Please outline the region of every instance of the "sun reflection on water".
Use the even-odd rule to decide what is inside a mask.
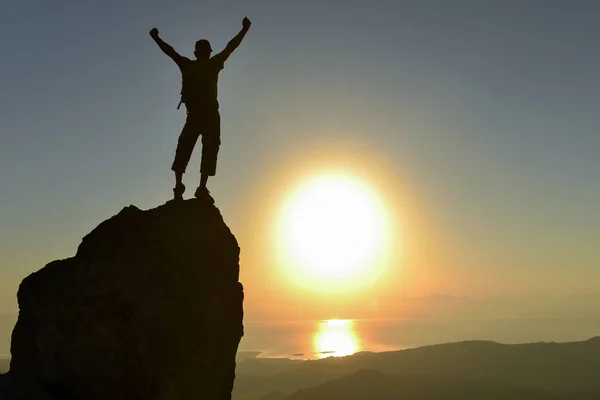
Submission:
[[[359,338],[354,328],[354,324],[352,320],[328,320],[318,324],[313,340],[313,348],[316,356],[320,358],[332,356],[347,356],[355,353],[361,350]]]

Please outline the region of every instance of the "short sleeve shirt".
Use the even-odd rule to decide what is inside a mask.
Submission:
[[[199,60],[190,60],[189,58],[181,56],[175,60],[180,69],[182,76],[182,101],[188,105],[212,107],[218,107],[218,74],[224,67],[224,59],[218,54],[209,59]]]

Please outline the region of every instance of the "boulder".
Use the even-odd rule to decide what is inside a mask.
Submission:
[[[235,357],[243,332],[243,288],[239,280],[239,245],[214,204],[194,199],[166,204],[145,212],[131,205],[102,223],[83,239],[74,257],[52,262],[23,280],[18,291],[19,315],[12,337],[10,381],[32,380],[55,399],[192,399],[221,400],[230,399],[235,377]]]

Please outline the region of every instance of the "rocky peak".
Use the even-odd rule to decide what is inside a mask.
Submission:
[[[196,398],[221,400],[230,399],[233,386],[236,352],[243,333],[243,289],[239,280],[239,246],[215,205],[196,200],[169,203],[147,211],[130,206],[103,222],[83,239],[74,257],[52,262],[23,280],[18,291],[19,317],[12,335],[10,372],[0,380],[0,399],[19,398],[20,387],[36,385],[53,399],[175,399]]]

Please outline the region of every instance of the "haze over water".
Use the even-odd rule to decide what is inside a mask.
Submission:
[[[315,359],[331,356],[344,356],[363,351],[372,351],[376,352],[412,348],[428,345],[467,340],[487,340],[509,344],[517,343],[582,341],[600,335],[600,316],[595,312],[597,296],[583,296],[578,298],[498,299],[461,299],[451,298],[425,299],[421,302],[456,303],[446,308],[446,313],[437,312],[435,316],[424,313],[423,317],[366,319],[341,319],[306,321],[245,322],[245,335],[240,345],[240,351],[261,351],[260,357],[277,357]],[[515,302],[528,305],[524,308],[510,310]]]

